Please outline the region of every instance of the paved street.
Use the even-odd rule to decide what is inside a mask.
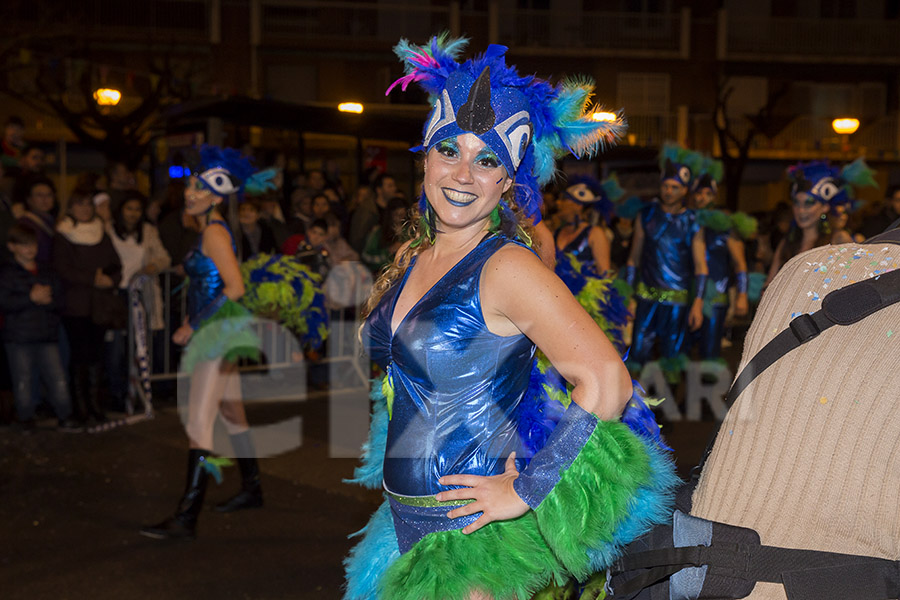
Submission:
[[[379,502],[379,493],[340,483],[352,473],[356,460],[328,457],[328,401],[322,398],[301,403],[250,406],[247,412],[252,423],[275,422],[292,415],[303,417],[303,443],[300,448],[261,462],[266,506],[262,509],[221,515],[208,509],[201,517],[199,538],[193,542],[160,542],[137,535],[141,525],[161,520],[172,511],[183,489],[186,457],[185,438],[172,401],[160,401],[155,419],[97,434],[64,434],[53,431],[51,420],[29,435],[13,427],[0,428],[0,596],[3,600],[160,599],[187,600],[340,598],[343,558],[353,543],[346,535],[362,527]],[[664,428],[683,474],[697,461],[714,423],[678,422]],[[238,487],[237,468],[230,468],[222,485],[210,482],[206,508],[233,493]]]

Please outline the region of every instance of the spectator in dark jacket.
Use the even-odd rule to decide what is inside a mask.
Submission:
[[[38,246],[37,262],[46,265],[50,263],[55,221],[53,214],[55,205],[55,188],[49,179],[42,177],[37,177],[29,180],[25,199],[26,211],[18,220],[19,224],[31,229],[36,233]]]
[[[53,254],[53,268],[63,281],[65,298],[62,314],[71,349],[71,362],[74,402],[77,414],[83,419],[89,414],[98,422],[105,422],[105,412],[100,406],[99,387],[104,337],[107,327],[118,326],[105,320],[119,309],[124,314],[126,307],[110,303],[100,306],[104,299],[120,297],[111,293],[119,284],[121,277],[121,263],[112,242],[106,234],[103,221],[95,215],[91,194],[75,193],[70,200],[69,215],[60,221],[54,241]]]
[[[274,233],[267,223],[260,219],[259,202],[255,199],[244,199],[239,208],[239,215],[240,231],[238,255],[241,260],[247,260],[255,257],[259,254],[273,254],[278,252],[278,247]]]
[[[15,224],[8,232],[7,246],[14,259],[0,266],[0,308],[5,320],[2,336],[9,364],[18,419],[27,430],[33,428],[35,412],[39,399],[36,393],[40,388],[36,383],[36,377],[43,383],[61,430],[75,430],[75,423],[70,419],[72,412],[66,374],[63,368],[58,345],[59,325],[59,311],[62,305],[63,295],[61,282],[47,266],[40,265],[36,260],[38,250],[37,237],[31,229]]]

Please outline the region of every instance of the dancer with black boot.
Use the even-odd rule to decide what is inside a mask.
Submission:
[[[258,358],[258,339],[248,328],[251,313],[236,302],[246,292],[236,256],[235,240],[223,217],[222,205],[233,195],[238,196],[248,187],[258,184],[257,179],[266,180],[261,172],[255,180],[253,166],[235,150],[204,147],[200,151],[203,168],[191,177],[185,192],[185,211],[201,223],[200,239],[182,263],[189,277],[187,317],[182,325],[173,335],[173,342],[187,346],[180,368],[191,375],[187,428],[189,447],[186,489],[174,515],[155,525],[144,527],[140,534],[157,539],[194,539],[198,516],[202,508],[209,474],[221,479],[220,467],[228,461],[213,456],[213,430],[217,414],[223,417],[242,476],[241,492],[216,508],[223,512],[262,506],[263,502],[255,451],[241,398],[240,382],[235,363],[239,358]]]

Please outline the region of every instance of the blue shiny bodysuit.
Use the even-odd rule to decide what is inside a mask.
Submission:
[[[640,259],[639,278],[645,285],[667,290],[681,290],[690,291],[691,282],[694,276],[694,267],[692,251],[692,240],[699,229],[694,212],[688,209],[676,214],[665,213],[657,202],[653,202],[641,211],[640,217],[644,233],[644,241]]]
[[[733,269],[731,256],[728,246],[728,241],[732,231],[716,231],[710,228],[704,228],[707,264],[709,276],[704,305],[704,323],[696,335],[701,358],[706,359],[715,359],[721,355],[721,340],[724,333],[728,302],[727,293]]]
[[[705,227],[704,232],[708,272],[708,284],[714,287],[716,294],[725,294],[728,289],[732,272],[731,257],[727,242],[731,235],[730,230],[722,231],[717,231]]]
[[[387,291],[363,327],[363,342],[367,344],[372,359],[388,372],[394,387],[393,411],[388,430],[384,468],[384,485],[390,492],[405,496],[427,496],[452,488],[438,484],[439,477],[451,474],[495,475],[504,472],[504,463],[510,452],[517,451],[517,467],[522,470],[527,464],[517,430],[518,408],[527,388],[535,346],[525,335],[502,337],[490,332],[485,324],[480,301],[480,277],[483,266],[496,251],[511,241],[500,235],[489,235],[453,267],[414,305],[392,335],[391,324],[395,304],[415,263],[414,258],[400,282]],[[460,518],[452,529],[466,525]]]
[[[677,214],[665,213],[657,201],[644,208],[639,217],[644,233],[644,238],[639,267],[639,281],[650,290],[647,296],[642,295],[640,284],[638,289],[631,350],[629,362],[643,364],[651,359],[654,343],[658,340],[660,344],[660,353],[663,358],[673,360],[682,352],[687,325],[689,295],[694,274],[694,264],[692,250],[692,240],[700,229],[693,211],[685,210]]]
[[[194,248],[189,251],[182,264],[189,279],[187,294],[187,310],[189,318],[193,318],[197,315],[216,298],[223,292],[225,285],[214,262],[209,257],[202,253],[202,234],[198,239]],[[231,234],[230,230],[225,222],[221,220],[212,220],[209,224],[216,223],[222,225]],[[232,236],[232,248],[236,251],[233,234]]]
[[[596,266],[592,250],[589,243],[589,237],[592,226],[587,226],[572,240],[567,244],[565,248],[558,248],[558,242],[559,234],[562,229],[557,230],[555,237],[557,244],[558,252],[565,254],[572,254],[581,264],[590,264]]]

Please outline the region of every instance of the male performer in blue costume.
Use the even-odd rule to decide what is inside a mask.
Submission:
[[[661,357],[660,365],[669,381],[677,382],[687,359],[682,351],[687,330],[695,331],[701,327],[703,320],[703,292],[707,281],[706,249],[702,227],[697,224],[695,213],[684,206],[694,174],[703,162],[700,155],[677,146],[666,145],[660,157],[662,176],[659,197],[642,209],[636,222],[631,254],[625,269],[625,280],[635,288],[636,305],[631,352],[627,364],[632,372],[651,359],[654,343],[659,340]]]
[[[738,317],[748,313],[748,277],[743,238],[755,231],[755,220],[744,213],[729,214],[716,208],[718,196],[718,184],[722,175],[722,166],[720,161],[706,157],[699,175],[692,185],[692,207],[696,213],[698,223],[703,227],[709,277],[704,292],[704,322],[696,337],[701,359],[706,360],[719,360],[721,353],[721,343],[724,332],[726,315],[730,302],[728,290],[733,281],[736,291],[734,312]]]

